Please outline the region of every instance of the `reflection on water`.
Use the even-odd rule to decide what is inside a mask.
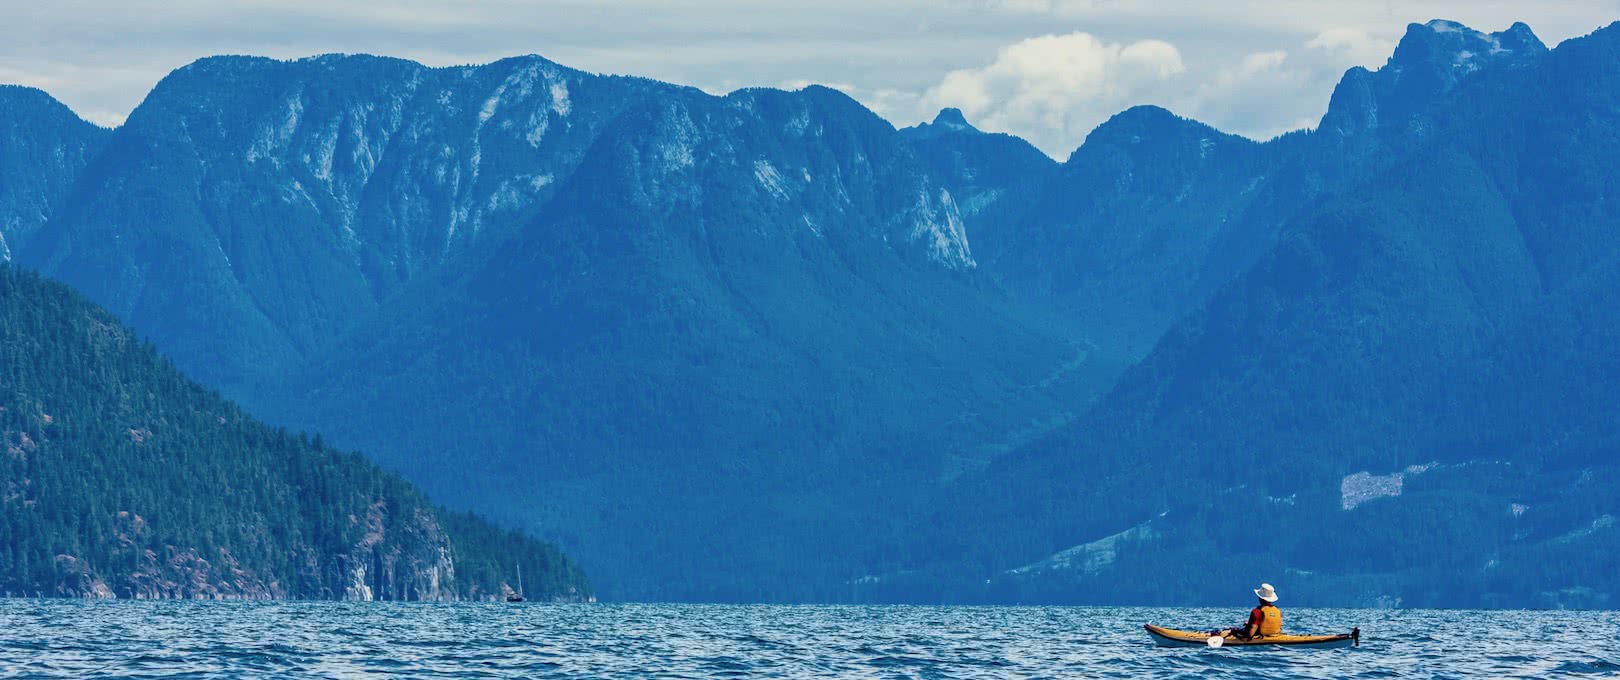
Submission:
[[[1336,678],[1620,676],[1620,614],[1612,612],[1502,612],[1370,610],[1288,610],[1290,631],[1320,633],[1364,629],[1363,647],[1343,650],[1167,649],[1154,647],[1139,627],[1146,622],[1201,629],[1241,623],[1245,610],[1094,608],[823,607],[797,606],[158,602],[104,602],[0,600],[0,677],[152,677],[185,674],[195,677],[337,677],[382,676],[528,677],[1016,677],[1039,676],[1136,677],[1173,675]]]

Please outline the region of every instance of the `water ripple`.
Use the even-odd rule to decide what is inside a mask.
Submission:
[[[929,607],[326,603],[102,602],[0,600],[0,677],[146,678],[508,677],[761,678],[832,677],[985,678],[1020,677],[1238,677],[1251,678],[1588,677],[1620,675],[1620,616],[1612,612],[1498,612],[1349,610],[1289,610],[1291,629],[1334,632],[1360,625],[1366,638],[1361,649],[1160,649],[1139,630],[1144,621],[1206,630],[1242,618],[1242,610],[1093,608],[981,608]]]

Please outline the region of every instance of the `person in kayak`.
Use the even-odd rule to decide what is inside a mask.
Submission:
[[[1230,635],[1244,640],[1282,634],[1283,616],[1276,604],[1278,597],[1272,585],[1264,582],[1260,588],[1253,590],[1259,601],[1257,606],[1251,611],[1247,622],[1243,627],[1225,629],[1214,634],[1225,636]]]

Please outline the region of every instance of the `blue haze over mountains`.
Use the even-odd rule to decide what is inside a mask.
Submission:
[[[901,131],[833,89],[742,90],[723,97],[644,79],[590,75],[533,56],[444,70],[371,56],[203,59],[166,77],[118,130],[96,129],[38,90],[0,89],[0,253],[76,288],[148,337],[183,370],[270,422],[319,432],[422,485],[437,502],[482,512],[560,544],[582,563],[603,598],[628,599],[1218,603],[1256,577],[1290,585],[1300,604],[1611,606],[1620,584],[1617,352],[1619,283],[1620,27],[1547,48],[1522,23],[1492,35],[1440,21],[1411,26],[1387,66],[1345,74],[1318,128],[1256,143],[1149,106],[1118,113],[1061,164],[1014,136],[979,132],[955,110]]]

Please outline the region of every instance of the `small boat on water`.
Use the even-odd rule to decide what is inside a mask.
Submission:
[[[1207,632],[1188,631],[1165,628],[1148,624],[1143,627],[1158,646],[1171,647],[1224,647],[1279,646],[1307,648],[1338,648],[1359,646],[1360,634],[1359,628],[1354,628],[1350,633],[1333,635],[1272,635],[1248,639],[1214,636]],[[1211,641],[1212,637],[1218,638],[1219,642]]]
[[[517,590],[507,595],[506,601],[510,603],[519,603],[525,601],[522,582],[521,562],[517,562],[517,566],[518,586]]]

